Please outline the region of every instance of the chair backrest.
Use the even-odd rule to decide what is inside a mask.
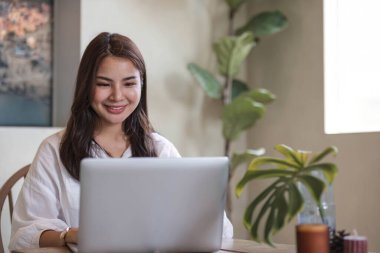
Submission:
[[[3,185],[0,189],[0,253],[4,253],[4,249],[2,240],[1,227],[1,216],[4,205],[7,198],[8,196],[9,207],[10,219],[12,219],[13,209],[14,204],[13,201],[12,189],[15,184],[22,178],[25,178],[29,170],[30,166],[30,164],[29,164],[20,169],[9,178]]]

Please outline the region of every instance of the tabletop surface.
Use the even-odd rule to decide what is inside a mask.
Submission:
[[[222,249],[214,253],[225,253],[229,252],[238,253],[296,253],[295,246],[293,245],[276,244],[276,247],[274,248],[264,244],[260,244],[253,241],[248,240],[232,239],[226,239],[228,240],[223,240]],[[22,252],[26,253],[70,253],[71,251],[65,247],[59,248],[42,248],[25,251]]]

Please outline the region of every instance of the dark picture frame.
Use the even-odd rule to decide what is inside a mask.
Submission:
[[[0,0],[0,126],[52,126],[52,101],[53,95],[52,91],[53,61],[53,0]]]

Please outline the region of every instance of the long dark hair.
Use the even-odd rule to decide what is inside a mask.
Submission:
[[[79,66],[74,97],[74,101],[71,108],[71,114],[60,147],[60,158],[70,175],[79,180],[80,172],[80,162],[83,158],[91,156],[91,146],[94,131],[99,119],[98,116],[91,107],[92,91],[95,80],[97,70],[102,60],[107,56],[115,56],[129,59],[140,72],[142,88],[140,101],[137,107],[127,119],[123,122],[123,132],[128,136],[132,151],[132,156],[137,157],[153,157],[157,156],[151,135],[153,129],[150,124],[147,115],[147,81],[145,64],[142,56],[136,45],[127,37],[117,34],[112,34],[104,32],[94,38],[87,47],[83,55]]]

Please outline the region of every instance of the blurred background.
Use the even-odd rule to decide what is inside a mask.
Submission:
[[[216,73],[218,68],[211,44],[228,33],[228,6],[220,0],[55,0],[53,16],[53,68],[52,127],[0,127],[0,184],[21,166],[31,162],[42,139],[64,127],[69,114],[80,57],[90,40],[99,33],[104,31],[120,33],[133,39],[141,50],[147,64],[148,82],[148,108],[151,121],[156,130],[173,142],[182,156],[214,156],[223,155],[224,143],[222,133],[220,102],[208,98],[187,69],[187,63],[194,62]],[[380,223],[377,219],[380,212],[378,197],[380,190],[380,157],[379,153],[380,133],[365,133],[325,134],[325,121],[324,16],[323,0],[250,0],[237,14],[235,25],[242,26],[252,14],[267,10],[282,10],[289,22],[287,29],[273,36],[262,38],[258,47],[252,51],[239,74],[253,88],[265,88],[276,94],[276,99],[267,109],[265,116],[250,130],[233,143],[233,150],[264,147],[268,155],[274,155],[273,146],[282,143],[299,149],[320,151],[327,146],[336,145],[340,151],[334,160],[340,169],[334,185],[337,222],[337,229],[351,230],[355,228],[368,238],[370,251],[380,251],[380,243],[377,239],[380,232]],[[242,223],[243,212],[249,201],[263,185],[257,183],[249,185],[240,199],[232,198],[232,219],[235,230],[235,238],[250,238]],[[274,241],[280,243],[294,243],[294,226],[290,225],[275,236]],[[242,165],[233,176],[232,186],[240,179],[246,168]],[[364,42],[356,47],[366,47]],[[1,226],[10,226],[5,223]]]

